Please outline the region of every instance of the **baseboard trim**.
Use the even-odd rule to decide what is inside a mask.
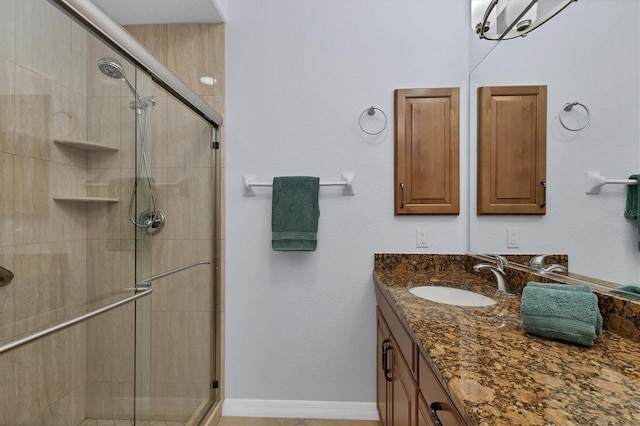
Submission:
[[[329,419],[358,420],[379,420],[377,408],[375,403],[320,401],[276,400],[232,399],[225,399],[221,415],[231,417],[251,417]]]

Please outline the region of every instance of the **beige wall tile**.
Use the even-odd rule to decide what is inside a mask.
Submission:
[[[78,94],[86,98],[87,94],[87,76],[88,72],[87,68],[88,48],[88,40],[89,36],[87,31],[74,22],[71,22],[71,46],[70,65],[71,75],[70,88]],[[90,71],[94,72],[95,68]]]
[[[15,392],[14,388],[15,384],[15,358],[13,352],[0,356],[0,381],[3,385],[3,395],[0,399],[0,425],[5,426],[12,426],[15,422],[15,412],[14,408],[15,400]]]
[[[152,383],[187,383],[200,384],[208,383],[212,377],[211,368],[211,350],[212,314],[208,312],[152,311],[152,341],[151,378]]]
[[[45,244],[27,245],[17,247],[14,257],[15,267],[14,273],[15,297],[14,307],[15,329],[16,335],[39,329],[43,327],[53,325],[59,317],[62,310],[69,301],[70,285],[69,254],[64,252],[65,243],[49,243]]]
[[[0,247],[14,245],[14,203],[15,199],[14,172],[14,156],[9,154],[0,153],[0,181],[3,183],[0,186],[0,200],[3,200],[0,204]]]
[[[22,0],[16,3],[16,40],[15,59],[17,63],[53,80],[66,87],[70,87],[71,63],[70,59],[71,51],[71,20],[51,5],[37,0]]]
[[[14,337],[14,307],[15,289],[16,277],[13,282],[8,285],[0,287],[0,342],[7,343]],[[15,273],[15,269],[13,247],[0,247],[0,266],[1,266]]]
[[[151,52],[155,58],[164,64],[166,64],[166,46],[167,40],[166,25],[159,24],[157,25],[126,25],[125,29],[145,46],[145,48]]]
[[[22,67],[16,67],[15,81],[16,86],[15,107],[15,152],[28,157],[49,160],[51,145],[53,108],[52,88],[53,82]]]
[[[108,146],[120,149],[120,127],[121,99],[118,97],[106,97],[102,98],[87,98],[87,137],[89,141],[104,144]],[[88,167],[93,168],[119,167],[118,156],[111,153],[95,152],[88,152]],[[91,160],[102,159],[103,157],[112,161],[106,164],[98,163]],[[116,162],[112,163],[115,156]]]
[[[153,310],[208,311],[213,311],[213,294],[212,271],[211,265],[201,265],[154,282],[153,305]],[[212,261],[212,245],[210,240],[171,240],[167,241],[156,241],[153,246],[155,267],[159,271],[167,271],[198,261]]]
[[[214,95],[215,87],[203,85],[199,79],[203,76],[214,76],[214,47],[209,24],[172,24],[167,26],[167,39],[171,46],[167,50],[167,66],[183,81],[201,95]]]
[[[0,0],[0,7],[2,11],[0,15],[0,56],[12,60],[14,59],[15,43],[15,0]]]
[[[210,143],[212,138],[211,128],[210,125],[197,116],[189,109],[181,104],[177,100],[170,99],[168,107],[168,136],[169,140],[168,155],[168,167],[212,167],[212,152]]]
[[[70,392],[70,354],[69,335],[67,331],[63,331],[55,335],[44,338],[15,351],[16,395],[15,393],[16,424],[28,424],[35,413],[39,413]]]
[[[49,162],[19,156],[16,156],[14,160],[14,195],[14,222],[15,226],[14,237],[15,244],[29,244],[48,239],[52,229],[48,222],[52,215],[49,202],[52,196],[49,192],[50,184]]]
[[[168,167],[168,131],[167,127],[168,113],[168,98],[164,97],[159,97],[155,106],[150,111],[150,138],[148,142],[152,168]]]
[[[115,301],[113,296],[122,294],[123,283],[114,278],[120,269],[120,252],[115,250],[110,250],[106,240],[87,240],[87,279],[86,300],[88,309],[95,309],[99,307],[104,306],[110,301]]]
[[[210,43],[213,43],[213,70],[214,76],[217,80],[216,84],[213,88],[213,95],[219,97],[224,97],[226,84],[225,72],[226,66],[226,52],[225,48],[226,44],[226,24],[214,24],[208,27]]]
[[[86,417],[86,385],[83,383],[81,387],[75,389],[71,392],[69,396],[70,400],[70,425],[79,425]]]
[[[69,139],[83,141],[88,140],[87,133],[87,98],[83,95],[75,92],[71,92],[70,103],[70,132]],[[73,164],[78,165],[84,164],[86,168],[86,154],[79,150],[75,150],[84,155],[85,163],[81,163],[82,158],[77,158],[77,156],[73,158]]]
[[[169,188],[168,197],[168,204],[166,213],[168,217],[177,219],[165,225],[166,238],[181,239],[211,239],[213,234],[213,215],[211,214],[212,202],[213,169],[207,168],[170,168],[168,174],[168,180],[179,184]]]
[[[15,119],[14,115],[15,109],[15,68],[12,62],[0,58],[0,152],[15,153],[14,131],[15,125]]]
[[[133,404],[134,386],[133,382],[117,383],[95,382],[87,382],[86,417],[92,419],[133,419]]]
[[[114,310],[88,321],[86,337],[87,345],[87,369],[86,374],[88,382],[133,382],[134,368],[134,316],[132,311]]]

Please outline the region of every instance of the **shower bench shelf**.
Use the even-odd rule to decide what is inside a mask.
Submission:
[[[108,145],[92,142],[75,140],[63,139],[54,139],[54,143],[61,145],[78,149],[86,151],[108,151],[115,152],[120,150]]]
[[[110,198],[102,197],[54,197],[55,202],[56,201],[81,202],[90,203],[118,203],[119,199]]]

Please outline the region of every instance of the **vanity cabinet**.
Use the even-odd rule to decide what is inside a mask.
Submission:
[[[461,426],[465,423],[426,360],[418,351],[418,347],[407,332],[387,301],[377,291],[378,307],[376,311],[377,321],[377,403],[382,426]]]

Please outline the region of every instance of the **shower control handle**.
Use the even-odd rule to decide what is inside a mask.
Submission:
[[[9,270],[0,266],[0,287],[8,285],[13,279],[14,278],[14,274]]]

